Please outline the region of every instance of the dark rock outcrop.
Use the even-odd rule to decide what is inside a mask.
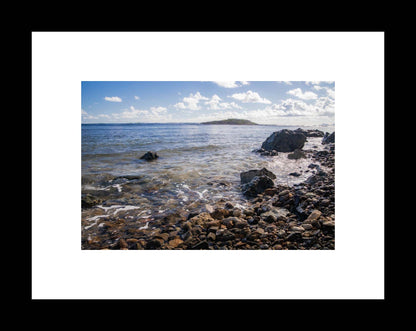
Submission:
[[[276,176],[270,171],[265,168],[260,169],[262,170],[251,170],[244,172],[240,173],[240,176],[241,184],[245,184],[250,182],[254,177],[259,176],[266,176],[272,179],[276,179]]]
[[[147,152],[139,158],[141,159],[145,159],[143,160],[149,161],[157,159],[159,157],[156,152],[149,151]]]
[[[265,175],[261,175],[263,176],[255,176],[251,181],[247,183],[242,185],[242,190],[244,195],[253,197],[257,196],[257,194],[263,193],[266,189],[274,187],[274,183],[272,179]]]
[[[324,132],[321,131],[316,129],[312,129],[306,130],[299,128],[295,130],[294,131],[294,132],[301,133],[305,135],[305,137],[324,137]]]
[[[335,130],[334,132],[330,134],[327,132],[326,131],[325,135],[322,140],[322,144],[336,143],[335,142]]]
[[[301,149],[306,141],[306,136],[302,133],[291,130],[284,129],[273,133],[263,142],[261,148],[265,150],[270,151],[274,150],[278,152],[292,152],[297,149]]]
[[[265,168],[258,170],[248,170],[250,171],[240,173],[240,177],[241,181],[243,194],[249,196],[257,196],[257,194],[265,192],[265,190],[274,187],[274,183],[273,181],[276,177],[274,174]]]

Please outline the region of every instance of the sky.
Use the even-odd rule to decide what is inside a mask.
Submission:
[[[335,82],[330,81],[180,81],[84,81],[81,84],[81,113],[82,123],[195,123],[232,118],[246,119],[259,124],[294,125],[320,125],[324,124],[333,125],[335,120]]]

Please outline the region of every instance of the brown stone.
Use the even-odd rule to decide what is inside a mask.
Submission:
[[[122,238],[119,240],[119,247],[120,249],[124,249],[128,248],[128,245],[126,241]]]
[[[182,241],[184,240],[178,239],[173,239],[169,241],[167,245],[169,249],[170,248],[175,248],[184,242]]]

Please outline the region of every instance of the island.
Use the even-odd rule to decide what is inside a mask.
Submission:
[[[225,119],[227,120],[222,120],[205,122],[199,123],[202,124],[207,124],[224,125],[259,125],[256,123],[252,122],[248,120],[240,119]]]

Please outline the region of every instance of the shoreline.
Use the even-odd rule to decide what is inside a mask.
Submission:
[[[188,250],[193,249],[274,249],[278,250],[299,249],[335,249],[335,143],[326,145],[323,151],[304,151],[310,153],[312,159],[325,166],[325,172],[318,167],[317,171],[306,180],[293,186],[275,185],[247,201],[247,206],[243,207],[234,201],[221,200],[212,205],[206,205],[198,212],[179,211],[153,220],[144,220],[141,226],[130,224],[128,220],[116,217],[110,220],[98,217],[93,225],[97,225],[97,233],[93,235],[82,232],[81,243],[82,249],[91,250],[113,249],[120,250],[164,249]]]

